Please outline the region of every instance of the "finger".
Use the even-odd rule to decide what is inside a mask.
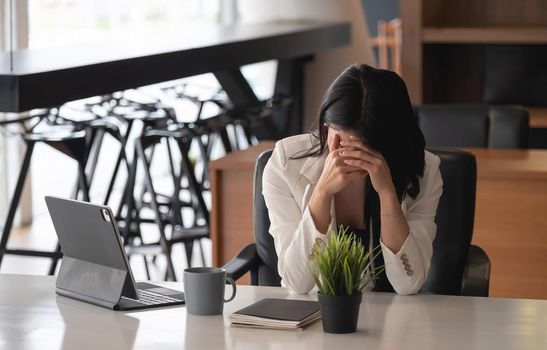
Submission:
[[[350,158],[337,157],[333,159],[333,162],[336,167],[341,167],[348,166],[348,164],[344,161],[349,159]]]
[[[340,162],[344,159],[340,156],[340,153],[344,150],[341,148],[328,152],[327,159],[330,159],[330,162],[334,162],[335,164]]]
[[[371,156],[378,157],[377,151],[375,155],[375,151],[365,145],[360,141],[355,140],[351,140],[349,141],[341,141],[340,144],[342,147],[348,150],[357,150],[363,152],[369,153]]]
[[[340,147],[336,149],[335,149],[330,152],[333,156],[338,156],[340,153],[345,151],[345,149],[341,147]]]
[[[360,168],[355,168],[355,170],[352,170],[347,173],[347,174],[360,173],[364,176],[368,175],[368,172],[367,171]]]
[[[340,151],[340,156],[347,159],[348,158],[358,159],[373,163],[381,161],[381,159],[374,156],[367,152],[366,152],[359,150],[348,150],[345,147],[344,151]]]
[[[364,171],[362,168],[354,166],[348,165],[344,165],[340,167],[339,168],[342,173],[352,173],[357,171],[358,172],[362,172]]]
[[[348,142],[341,142],[342,146],[346,146],[355,147],[361,150],[369,153],[379,158],[383,159],[383,158],[382,154],[370,146],[367,145],[360,140],[354,136],[350,136],[350,141]]]
[[[340,146],[340,136],[337,132],[336,134],[334,134],[331,140],[331,142],[330,147],[329,147],[331,151],[338,149]]]
[[[357,167],[370,173],[373,166],[370,162],[365,161],[356,159],[346,159],[345,158],[344,163],[351,166]]]
[[[341,158],[335,158],[333,162],[333,168],[336,169],[337,169],[343,172],[359,170],[363,170],[361,168],[356,166],[345,163],[345,159]]]

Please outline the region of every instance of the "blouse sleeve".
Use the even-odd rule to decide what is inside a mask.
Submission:
[[[405,213],[406,218],[409,228],[409,234],[398,253],[394,254],[387,246],[380,242],[385,263],[386,274],[395,291],[399,294],[406,295],[418,292],[427,278],[433,251],[432,244],[436,234],[435,218],[443,184],[439,168],[440,160],[437,156],[431,156],[424,175],[420,182],[420,194],[413,200],[409,200]]]
[[[278,259],[278,272],[282,280],[282,284],[295,293],[304,294],[309,293],[315,284],[308,265],[311,249],[317,238],[322,238],[326,236],[318,231],[312,218],[306,201],[305,207],[301,209],[291,190],[295,185],[287,183],[286,168],[286,156],[282,141],[276,144],[272,155],[264,170],[263,177],[263,193],[271,223],[269,231],[273,238]],[[329,228],[335,226],[331,217]],[[310,186],[305,190],[310,192]]]

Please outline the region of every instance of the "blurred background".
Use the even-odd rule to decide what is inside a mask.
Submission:
[[[186,265],[217,265],[226,261],[216,261],[210,217],[215,195],[209,169],[211,162],[269,141],[308,131],[314,128],[320,99],[331,81],[347,66],[357,62],[395,71],[404,78],[428,146],[457,147],[475,150],[478,165],[477,198],[471,229],[474,244],[482,246],[492,263],[491,294],[495,296],[547,298],[547,239],[547,162],[547,2],[540,0],[297,0],[0,0],[0,90],[5,97],[0,98],[0,216],[3,228],[0,264],[1,273],[47,274],[57,271],[58,242],[43,199],[45,195],[76,198],[109,205],[114,211],[137,279],[179,278]],[[56,252],[52,255],[9,253],[6,249]],[[160,68],[143,71],[149,57],[157,57]],[[31,144],[26,181],[21,180],[21,169]],[[159,243],[162,235],[169,239],[169,252]],[[183,52],[193,59],[176,61],[175,54]],[[147,182],[146,171],[152,176],[154,188]],[[13,196],[20,181],[21,195]],[[171,133],[158,138],[157,130]],[[171,263],[175,275],[168,277]],[[137,143],[145,149],[138,155]]]

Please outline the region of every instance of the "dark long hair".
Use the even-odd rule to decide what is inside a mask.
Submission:
[[[423,176],[425,162],[424,157],[425,141],[414,114],[405,83],[396,73],[386,70],[376,69],[367,65],[352,65],[342,72],[329,87],[324,96],[319,113],[318,127],[312,134],[316,141],[312,148],[296,154],[291,158],[317,157],[328,151],[327,140],[327,125],[332,124],[345,130],[350,130],[355,132],[363,138],[373,148],[380,152],[386,160],[390,169],[397,195],[401,201],[407,194],[414,198],[420,193],[419,177]]]

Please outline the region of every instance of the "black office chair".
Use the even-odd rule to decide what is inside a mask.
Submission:
[[[453,149],[431,150],[441,158],[441,172],[443,179],[443,193],[437,212],[437,234],[434,243],[434,252],[428,277],[421,291],[427,293],[477,296],[488,296],[490,265],[489,259],[481,248],[470,245],[473,229],[476,182],[476,166],[474,156],[467,152]],[[253,209],[255,242],[242,249],[238,255],[223,267],[232,278],[237,279],[251,271],[251,285],[280,286],[281,279],[277,272],[277,258],[272,237],[268,232],[270,224],[267,210],[262,193],[262,172],[273,151],[266,151],[259,156],[256,164],[254,180],[254,211]]]
[[[547,108],[547,71],[545,63],[547,59],[547,46],[543,45],[487,45],[484,49],[484,61],[483,102],[490,104],[515,104],[538,108]],[[547,127],[530,127],[528,148],[547,148]]]
[[[528,144],[529,120],[529,113],[524,108],[517,106],[460,105],[455,103],[446,105],[425,105],[415,108],[419,124],[428,145],[436,147],[472,147],[505,148],[526,148]]]
[[[251,272],[251,284],[265,286],[281,286],[281,279],[277,271],[277,263],[278,259],[275,250],[273,238],[269,233],[270,222],[267,209],[262,192],[262,177],[264,168],[271,156],[273,150],[269,150],[262,153],[258,158],[255,167],[253,193],[253,220],[255,243],[250,244],[241,250],[238,255],[224,266],[228,274],[235,280],[239,278],[249,271]]]
[[[141,254],[154,256],[161,252],[166,258],[167,262],[166,279],[176,280],[175,271],[171,257],[172,245],[180,243],[184,244],[188,267],[192,266],[191,260],[194,242],[197,241],[200,251],[203,265],[205,265],[205,258],[201,244],[201,238],[209,238],[209,212],[203,197],[201,186],[195,177],[194,168],[189,156],[189,149],[195,134],[192,130],[184,127],[167,130],[153,129],[148,130],[140,137],[135,140],[135,152],[129,173],[128,188],[134,189],[139,163],[144,171],[144,188],[150,197],[149,204],[154,214],[152,219],[142,216],[143,202],[135,198],[133,191],[129,192],[127,196],[127,215],[123,226],[128,227],[145,223],[152,223],[157,226],[160,236],[158,242],[150,244],[143,244],[142,237],[138,228],[139,244],[128,244],[128,255]],[[173,174],[173,193],[167,197],[169,205],[162,209],[159,199],[163,197],[156,192],[150,169],[151,161],[147,155],[145,150],[151,150],[163,141],[166,146],[171,141],[177,144],[180,152],[180,161],[177,172]],[[183,223],[182,208],[192,208],[194,216],[191,223]],[[184,190],[188,190],[189,200],[183,200],[180,193]],[[184,177],[188,184],[186,189],[182,188],[181,182]],[[171,226],[170,235],[166,235],[166,226]]]
[[[441,160],[440,169],[443,182],[443,193],[440,199],[436,215],[437,233],[433,245],[433,254],[427,279],[422,288],[423,293],[480,296],[488,296],[490,267],[490,263],[487,255],[480,247],[471,245],[474,221],[476,186],[476,160],[472,154],[464,151],[451,148],[430,148],[429,151],[439,156]]]

